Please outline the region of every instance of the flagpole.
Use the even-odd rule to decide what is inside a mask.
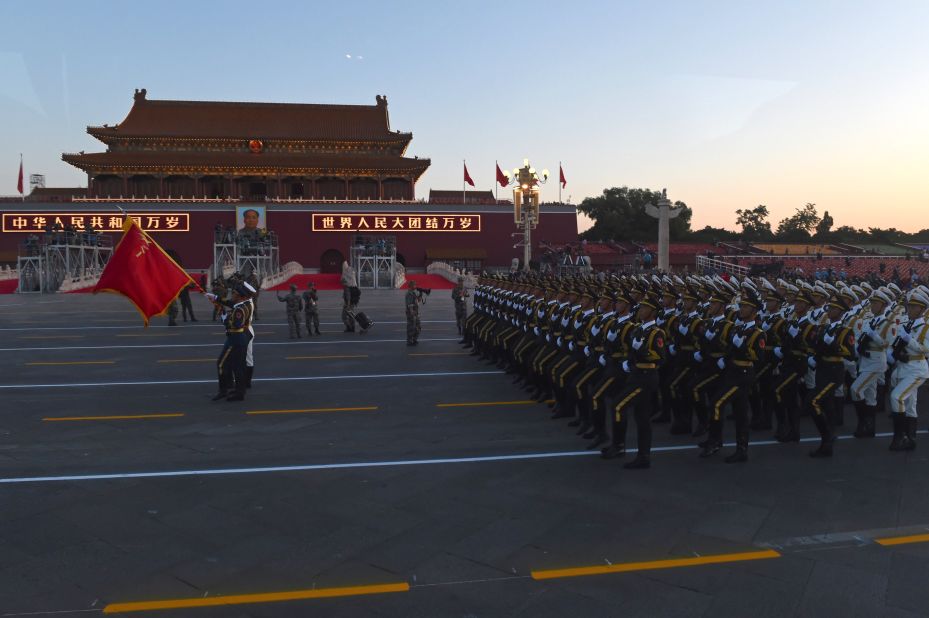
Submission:
[[[499,183],[496,178],[496,170],[500,168],[499,167],[498,161],[495,160],[495,179],[494,183],[495,189],[495,202],[499,200],[498,195]]]
[[[558,183],[559,189],[559,204],[563,203],[562,202],[562,191],[563,185],[561,181],[562,171],[562,163],[563,162],[559,161],[559,179]]]
[[[466,170],[466,160],[463,159],[463,191],[462,204],[464,205],[466,202],[466,183],[464,173],[465,168]]]
[[[20,155],[20,176],[21,180],[24,180],[23,165],[23,156],[21,152]],[[23,187],[23,191],[21,191],[21,201],[25,202],[24,201],[24,190],[25,186],[23,181],[22,185]]]

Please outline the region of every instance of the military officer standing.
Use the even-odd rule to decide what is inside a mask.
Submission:
[[[457,280],[457,284],[453,289],[451,293],[455,309],[455,317],[459,335],[464,334],[464,325],[467,318],[467,298],[469,295],[467,290],[464,286],[464,278],[459,276]]]
[[[416,291],[416,282],[411,279],[408,283],[408,290],[405,296],[406,324],[407,346],[414,346],[418,344],[418,337],[421,330],[421,325],[419,315],[419,297]]]
[[[168,310],[168,317],[169,319],[168,326],[177,326],[176,318],[179,312],[177,298],[170,303]]]
[[[314,332],[317,336],[321,335],[319,328],[318,299],[318,294],[314,283],[311,280],[307,285],[307,289],[302,296],[305,314],[305,322],[308,336],[312,336]]]
[[[286,296],[282,298],[278,292],[277,299],[281,302],[286,302],[286,316],[291,339],[301,337],[299,317],[303,307],[302,299],[296,293],[298,287],[294,284],[290,284],[290,293]]]
[[[211,294],[206,295],[209,299],[225,308],[224,323],[226,330],[226,340],[217,362],[217,370],[219,386],[218,391],[213,397],[214,402],[224,398],[228,401],[240,401],[244,399],[247,386],[246,365],[248,349],[252,336],[250,330],[253,306],[249,298],[250,292],[245,283],[241,283],[234,289],[231,301],[224,301]]]
[[[926,319],[926,313],[929,309],[929,296],[918,288],[909,293],[906,304],[906,314],[909,321],[899,332],[893,353],[896,363],[891,380],[890,406],[892,414],[894,434],[889,450],[896,451],[914,450],[916,446],[917,418],[917,393],[919,388],[929,377],[929,365],[926,360],[929,355],[929,326]]]

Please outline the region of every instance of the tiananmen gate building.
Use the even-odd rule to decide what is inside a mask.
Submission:
[[[346,259],[354,239],[363,234],[393,237],[399,263],[416,270],[435,260],[481,267],[503,267],[522,254],[511,236],[516,230],[511,202],[495,200],[491,191],[435,191],[429,200],[417,199],[416,185],[432,161],[407,154],[413,134],[391,129],[386,96],[377,96],[374,105],[342,105],[151,100],[144,89],[136,91],[130,112],[120,124],[87,127],[87,132],[107,147],[103,152],[64,153],[61,159],[87,173],[87,188],[38,188],[23,200],[3,200],[0,262],[15,261],[18,248],[29,233],[40,235],[52,224],[118,235],[122,208],[163,246],[177,251],[189,269],[206,269],[212,265],[214,229],[241,227],[241,213],[249,209],[263,217],[260,226],[276,232],[282,263],[294,261],[311,271],[332,272]],[[576,211],[573,206],[544,206],[533,238],[557,245],[577,239]]]

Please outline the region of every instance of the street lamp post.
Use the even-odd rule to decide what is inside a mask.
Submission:
[[[523,231],[515,235],[521,235],[522,239],[514,247],[522,246],[524,250],[523,265],[524,270],[530,270],[531,251],[532,247],[531,238],[531,232],[539,222],[540,185],[545,183],[549,176],[549,170],[543,169],[540,175],[530,164],[528,159],[524,159],[523,167],[514,169],[512,175],[507,171],[503,172],[508,180],[507,186],[514,183],[514,222]]]

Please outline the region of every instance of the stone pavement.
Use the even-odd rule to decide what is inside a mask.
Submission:
[[[667,436],[667,426],[657,426],[652,470],[626,471],[589,453],[562,421],[551,421],[545,405],[530,403],[496,367],[480,362],[457,346],[452,303],[443,291],[432,294],[422,312],[425,327],[418,347],[405,347],[402,291],[364,292],[361,308],[378,322],[366,336],[341,333],[338,292],[321,292],[323,337],[290,341],[280,305],[264,295],[257,324],[255,385],[244,403],[211,402],[222,332],[202,299],[194,298],[200,322],[169,329],[161,318],[146,330],[126,300],[112,296],[0,296],[0,615],[81,615],[136,610],[147,616],[788,616],[918,616],[929,610],[929,443],[924,434],[915,453],[888,453],[888,439],[839,441],[833,460],[809,460],[810,443],[780,446],[757,434],[746,466],[699,460],[691,440]],[[803,434],[812,440],[816,432],[808,422]]]

